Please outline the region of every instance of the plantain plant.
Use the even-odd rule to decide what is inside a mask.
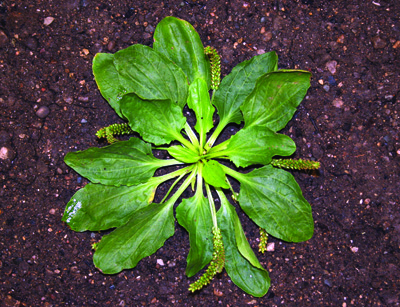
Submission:
[[[194,191],[193,197],[181,200],[176,209],[176,220],[189,232],[190,248],[187,258],[186,275],[192,278],[208,265],[203,275],[190,285],[189,290],[195,291],[210,283],[213,277],[224,269],[235,284],[249,294],[260,297],[266,294],[270,285],[269,273],[263,268],[247,240],[237,213],[237,208],[229,202],[226,193],[231,193],[232,198],[260,229],[260,251],[265,251],[268,234],[287,242],[299,242],[311,239],[313,232],[313,221],[311,209],[293,176],[281,168],[298,169],[317,169],[319,162],[285,159],[296,151],[295,143],[290,137],[278,133],[291,119],[310,86],[310,73],[304,70],[277,70],[278,59],[275,51],[259,55],[238,65],[220,83],[220,59],[216,50],[210,47],[204,48],[197,32],[188,22],[168,16],[160,22],[155,30],[153,48],[136,44],[113,54],[99,53],[93,59],[93,70],[95,79],[102,95],[125,123],[112,125],[98,131],[97,137],[106,137],[111,145],[68,153],[65,158],[65,163],[91,182],[76,192],[66,206],[63,219],[74,231],[97,231],[115,229],[96,243],[93,262],[104,274],[114,274],[126,269],[134,268],[141,259],[156,252],[174,232],[174,206],[190,185]],[[216,142],[227,124],[244,122],[243,129],[223,142]],[[173,180],[170,189],[159,203],[153,202],[157,188],[162,182]],[[182,109],[186,106],[195,112],[196,120],[194,127],[189,125]],[[156,169],[175,165],[175,171],[161,176],[154,176]],[[166,150],[172,159],[156,159],[151,150]],[[116,135],[128,134],[136,132],[141,136],[118,142]],[[240,182],[240,193],[234,192],[231,183],[232,178]],[[215,128],[213,118],[216,107],[219,119]],[[219,208],[214,204],[213,189],[219,199]]]

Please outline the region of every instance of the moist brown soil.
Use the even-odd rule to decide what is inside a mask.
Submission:
[[[167,1],[99,1],[77,0],[51,1],[0,1],[0,185],[0,299],[2,306],[325,306],[400,306],[400,214],[399,210],[400,170],[399,114],[400,110],[400,2],[386,0],[364,1],[291,0],[271,1]],[[213,45],[222,56],[223,75],[227,74],[235,65],[260,53],[276,50],[280,58],[279,67],[304,69],[313,72],[312,86],[294,118],[282,132],[294,138],[298,148],[294,157],[319,160],[322,166],[318,174],[293,172],[313,210],[315,229],[314,237],[305,243],[286,243],[271,237],[275,250],[257,256],[270,273],[272,284],[267,296],[253,298],[235,286],[224,271],[210,285],[195,294],[188,293],[188,286],[194,279],[185,277],[186,256],[189,250],[188,234],[177,224],[175,234],[153,255],[142,260],[135,268],[116,275],[104,275],[93,266],[91,244],[99,240],[103,234],[91,232],[75,233],[61,222],[62,213],[71,196],[88,182],[64,164],[63,159],[67,152],[105,145],[93,135],[100,128],[120,121],[96,88],[91,69],[92,57],[98,52],[115,52],[137,42],[151,46],[154,28],[162,18],[171,15],[187,20],[197,29],[205,45]],[[257,250],[258,228],[237,208],[252,247]],[[236,126],[226,128],[223,138],[227,138]],[[162,259],[165,265],[159,266],[156,259]]]

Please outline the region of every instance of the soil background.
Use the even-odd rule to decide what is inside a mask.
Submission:
[[[387,0],[361,1],[321,0],[241,1],[107,1],[101,0],[25,1],[0,1],[0,303],[4,306],[400,306],[400,214],[399,210],[400,168],[400,90],[400,2]],[[315,234],[308,242],[293,244],[270,238],[269,242],[275,244],[274,250],[257,256],[270,274],[272,285],[267,295],[261,298],[251,297],[235,286],[224,271],[209,286],[194,294],[188,292],[188,285],[196,279],[185,277],[186,257],[189,251],[188,233],[177,224],[175,235],[155,254],[140,261],[136,268],[111,276],[100,273],[93,265],[91,244],[101,239],[102,233],[74,233],[60,219],[71,196],[88,182],[63,163],[66,152],[106,145],[94,135],[99,128],[121,121],[98,92],[91,70],[92,57],[99,52],[115,52],[136,43],[151,46],[154,29],[161,18],[172,15],[187,20],[197,29],[204,44],[214,46],[222,56],[223,76],[239,63],[255,55],[274,50],[279,54],[279,68],[299,68],[313,72],[312,85],[294,118],[283,131],[297,143],[295,158],[307,158],[321,161],[320,173],[292,172],[312,206],[315,223]],[[257,250],[258,228],[237,208],[251,246]],[[222,137],[227,137],[239,127],[229,126]],[[157,259],[162,259],[165,265],[157,265]]]

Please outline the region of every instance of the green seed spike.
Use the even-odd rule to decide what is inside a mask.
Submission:
[[[219,86],[220,82],[221,66],[220,57],[216,49],[208,45],[205,49],[205,54],[209,57],[211,66],[211,87],[213,90],[217,90]]]
[[[276,167],[289,169],[302,170],[315,170],[319,168],[320,166],[320,162],[308,160],[298,159],[299,160],[289,159],[273,159],[270,164]]]
[[[266,250],[267,243],[268,239],[268,235],[265,229],[264,229],[260,227],[259,229],[260,233],[260,239],[259,248],[259,252],[264,253]]]
[[[213,229],[213,249],[214,247],[213,257],[206,271],[196,282],[192,283],[189,287],[189,291],[193,292],[201,289],[205,286],[209,284],[213,278],[217,273],[221,273],[224,267],[225,261],[225,253],[221,233],[219,228],[215,227]]]
[[[116,135],[132,134],[134,132],[133,131],[128,124],[129,123],[123,123],[121,124],[113,124],[107,127],[105,127],[97,131],[96,136],[99,138],[106,138],[109,144],[115,143],[119,140],[114,137]]]

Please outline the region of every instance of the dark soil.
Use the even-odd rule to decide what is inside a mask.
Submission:
[[[2,306],[262,306],[400,306],[400,214],[399,210],[400,168],[400,75],[400,2],[387,0],[363,1],[326,0],[234,1],[139,1],[134,5],[129,1],[99,1],[77,0],[51,1],[6,1],[0,1],[0,252],[0,299]],[[151,46],[154,28],[162,18],[171,14],[193,23],[205,45],[213,45],[222,56],[223,75],[227,74],[235,65],[260,53],[275,50],[280,58],[280,68],[299,68],[313,72],[312,86],[294,118],[282,132],[294,138],[298,148],[295,157],[317,159],[322,165],[319,174],[293,172],[312,208],[315,221],[315,235],[309,242],[292,244],[270,238],[276,249],[258,257],[271,274],[272,286],[264,298],[251,297],[235,286],[224,272],[202,291],[191,295],[187,286],[196,279],[185,277],[186,256],[189,250],[188,234],[178,225],[175,234],[157,253],[140,261],[136,268],[111,276],[102,274],[93,265],[91,244],[101,238],[102,233],[74,233],[60,219],[70,197],[87,182],[64,164],[63,159],[67,152],[106,144],[93,136],[98,129],[120,121],[96,88],[91,69],[92,58],[98,52],[114,52],[137,42]],[[238,210],[251,244],[256,250],[258,229]],[[157,259],[163,259],[165,266],[157,265]]]

